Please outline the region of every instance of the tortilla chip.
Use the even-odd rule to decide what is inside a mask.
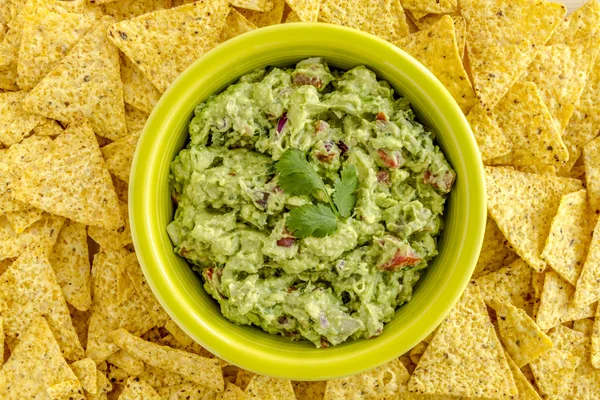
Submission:
[[[49,255],[57,239],[60,230],[64,222],[64,218],[52,216],[47,214],[43,214],[41,219],[28,228],[22,234],[16,234],[11,228],[6,216],[0,216],[0,259],[15,258],[19,257],[28,247],[33,246],[41,247],[46,255]]]
[[[317,22],[321,0],[287,0],[287,2],[293,11],[298,17],[301,22]]]
[[[28,399],[47,398],[46,388],[68,380],[77,380],[76,376],[69,367],[62,355],[54,335],[45,319],[40,316],[32,317],[27,320],[28,326],[19,337],[19,342],[6,363],[0,371],[0,394],[0,398],[7,399]]]
[[[119,284],[122,280],[122,273],[127,267],[129,253],[124,248],[118,251],[107,251],[96,254],[92,267],[92,313],[89,323],[88,338],[86,352],[87,357],[91,358],[98,363],[102,362],[109,356],[120,349],[114,344],[110,342],[109,333],[115,329],[123,328],[139,336],[154,326],[154,319],[146,312],[144,301],[130,285],[129,297],[123,301],[119,301],[120,293]]]
[[[132,134],[135,132],[142,131],[149,116],[149,114],[142,111],[130,105],[126,104],[125,108],[126,112],[126,117],[127,129],[128,133]]]
[[[3,319],[0,315],[0,365],[0,370],[1,370],[4,363],[4,355],[5,341],[5,337],[3,325]]]
[[[394,43],[414,57],[434,74],[450,92],[466,115],[477,102],[475,94],[465,70],[458,50],[454,25],[451,17],[445,15],[439,22],[427,30],[418,32]],[[441,58],[444,62],[440,63]]]
[[[457,11],[457,0],[402,0],[403,7],[412,12],[414,11],[430,13],[439,14],[451,13]]]
[[[82,312],[89,309],[91,305],[90,280],[90,266],[87,241],[86,226],[67,219],[59,234],[58,239],[49,258],[66,301]]]
[[[18,74],[17,85],[24,90],[30,90],[36,86],[45,75],[49,73],[58,62],[66,56],[73,47],[89,30],[93,25],[95,21],[86,15],[77,13],[56,13],[45,7],[37,9],[24,26],[21,42],[17,70]]]
[[[51,400],[86,400],[86,397],[84,396],[84,392],[79,381],[76,379],[74,380],[69,380],[47,387],[46,391],[48,395]]]
[[[128,378],[129,378],[129,374],[124,370],[112,364],[108,364],[107,369],[107,377],[109,381],[116,385],[124,385]]]
[[[75,362],[70,365],[71,368],[84,389],[91,394],[95,394],[98,392],[98,388],[97,384],[98,382],[96,365],[94,361],[88,358],[83,359]]]
[[[593,329],[591,337],[591,362],[595,368],[600,368],[600,309],[596,311],[594,320]]]
[[[125,387],[123,391],[119,397],[119,399],[124,400],[138,400],[142,399],[147,400],[162,400],[161,396],[147,383],[138,377],[129,377],[126,383]]]
[[[426,18],[428,16],[434,16],[439,17],[438,20],[444,15],[442,14],[431,14],[425,11],[409,10],[407,8],[406,12],[407,16],[409,16],[412,20],[417,22],[422,20]]]
[[[88,234],[95,242],[99,244],[102,250],[118,250],[133,242],[132,240],[130,228],[129,224],[128,207],[127,203],[120,201],[120,206],[117,212],[119,212],[121,217],[125,222],[125,226],[116,230],[108,230],[103,228],[92,226],[88,227]]]
[[[500,100],[533,60],[561,22],[566,13],[566,6],[554,2],[522,0],[491,0],[487,1],[471,0],[460,0],[461,15],[466,19],[468,55],[473,84],[478,97],[483,106],[489,111]]]
[[[219,391],[223,389],[224,382],[218,362],[218,360],[205,358],[194,354],[162,346],[146,341],[131,334],[124,329],[120,329],[115,331],[111,332],[110,336],[116,345],[131,355],[152,366],[180,374],[191,382],[198,384],[210,389]]]
[[[117,229],[123,225],[122,219],[111,211],[118,208],[118,200],[109,174],[90,126],[86,120],[79,119],[70,125],[66,131],[53,141],[49,149],[26,167],[13,188],[13,196],[19,200],[54,214],[63,216],[84,224],[104,227],[108,229]]]
[[[83,14],[93,19],[100,19],[103,15],[102,11],[100,7],[87,0],[71,0],[69,1],[57,1],[53,2],[53,8],[56,12],[63,13],[76,13]]]
[[[28,207],[21,211],[14,212],[10,212],[6,213],[6,217],[13,230],[16,234],[20,234],[33,224],[41,219],[42,215],[42,211],[38,209],[32,207]]]
[[[95,133],[113,140],[123,136],[126,132],[122,85],[121,81],[118,50],[106,39],[106,30],[113,21],[111,17],[104,17],[75,45],[69,54],[49,72],[22,102],[25,110],[68,123],[78,121],[78,113],[88,118]]]
[[[590,208],[593,213],[600,214],[600,138],[598,138],[585,145],[583,153],[583,159],[585,167],[585,171],[587,191],[589,199]]]
[[[485,304],[476,285],[469,285],[458,303],[438,329],[437,333],[423,355],[408,383],[409,391],[424,394],[483,397],[499,397],[517,395],[517,389],[504,352],[488,315]]]
[[[545,269],[546,264],[539,256],[543,250],[545,240],[550,230],[552,220],[558,209],[560,201],[563,195],[582,189],[581,181],[567,178],[563,178],[518,172],[506,167],[486,167],[486,175],[488,194],[488,210],[502,232],[514,249],[535,271],[540,272]]]
[[[595,226],[592,239],[589,248],[581,273],[577,282],[573,301],[575,306],[585,306],[600,300],[600,287],[598,283],[600,279],[600,221],[599,219]]]
[[[582,360],[569,352],[554,348],[533,362],[531,367],[536,379],[536,383],[541,393],[547,396],[555,396],[552,398],[557,398],[563,394],[567,387],[567,383],[574,377],[576,368]]]
[[[250,382],[244,392],[247,399],[260,399],[269,398],[285,400],[292,400],[296,399],[291,382],[292,381],[259,375],[256,375]]]
[[[487,275],[482,276],[476,279],[476,283],[485,302],[490,306],[494,302],[501,302],[506,303],[523,310],[529,315],[532,315],[532,299],[531,297],[532,285],[531,286],[533,270],[522,260],[518,259],[509,265]]]
[[[256,375],[255,373],[242,369],[240,369],[237,374],[235,384],[243,390],[245,390],[248,385],[250,382]]]
[[[156,11],[128,20],[117,23],[110,27],[108,36],[128,58],[136,61],[138,67],[155,86],[162,92],[194,61],[218,43],[220,31],[224,25],[229,8],[227,2],[223,0],[212,2],[198,2],[174,8]]]
[[[181,385],[186,385],[191,383],[181,375],[173,372],[154,367],[150,365],[146,365],[144,371],[139,377],[149,383],[153,388],[170,387]]]
[[[519,393],[518,398],[520,400],[541,400],[541,398],[534,387],[532,385],[531,381],[526,377],[524,373],[507,354],[507,360],[517,387]]]
[[[120,350],[115,353],[111,354],[106,361],[112,364],[125,371],[128,375],[133,376],[137,376],[141,374],[144,370],[144,363],[133,357],[124,351]]]
[[[540,306],[535,320],[543,331],[559,325],[565,322],[592,317],[596,309],[596,303],[592,304],[587,304],[581,307],[577,307],[572,303],[574,295],[575,288],[563,279],[555,271],[548,271],[545,276],[543,290],[540,302]]]
[[[518,258],[516,255],[509,247],[505,246],[506,240],[493,219],[488,216],[486,223],[486,227],[482,246],[475,270],[473,274],[473,278],[477,278],[496,271],[502,267],[509,264]]]
[[[22,101],[27,96],[27,92],[7,92],[5,93],[0,93],[0,118],[3,122],[0,126],[0,142],[7,146],[11,146],[22,141],[34,128],[47,122],[47,118],[25,111],[22,106]]]
[[[211,399],[221,399],[217,397],[215,392],[209,390],[199,385],[191,383],[184,383],[184,384],[162,387],[155,389],[161,398],[169,400],[174,399],[180,399],[201,400],[210,398]],[[236,389],[241,392],[243,397],[243,392],[238,388]],[[227,385],[230,382],[226,382]],[[224,393],[219,394],[223,395]]]
[[[124,102],[133,106],[147,113],[151,113],[154,107],[162,95],[158,90],[144,75],[135,64],[131,62],[128,57],[122,55],[121,60],[121,77],[123,85]]]
[[[223,42],[241,34],[257,29],[257,26],[251,22],[239,12],[235,8],[231,8],[228,15],[224,26],[221,32],[221,36],[220,41]]]
[[[484,163],[498,157],[509,155],[512,149],[512,143],[504,134],[493,119],[485,111],[482,106],[477,105],[471,109],[467,116],[467,120],[470,125],[480,150],[482,157]]]
[[[548,45],[573,41],[583,39],[594,38],[598,33],[598,27],[600,23],[600,5],[597,0],[592,0],[587,2],[564,20],[559,26],[554,34],[548,42]]]
[[[577,41],[544,47],[537,56],[520,79],[524,82],[535,82],[540,90],[541,97],[548,108],[558,127],[559,134],[562,135],[575,108],[576,103],[584,90],[589,74],[596,59],[597,51],[597,42],[585,38]]]
[[[594,219],[590,219],[590,215],[587,203],[587,194],[586,189],[563,196],[557,214],[554,218],[544,249],[541,256],[562,278],[568,281],[571,285],[575,285],[583,267],[587,251],[592,235]]]
[[[519,368],[531,362],[552,348],[552,341],[543,333],[535,322],[527,314],[524,310],[517,308],[510,304],[504,303],[493,300],[489,303],[496,312],[501,341],[511,358]]]
[[[134,154],[141,131],[138,131],[117,140],[112,143],[105,146],[101,149],[102,154],[106,162],[106,166],[111,173],[118,178],[126,182],[129,182],[130,171]]]
[[[326,381],[293,381],[292,383],[295,395],[298,400],[322,400],[324,396],[326,388]]]
[[[274,6],[270,11],[264,12],[255,11],[242,8],[237,9],[240,13],[243,16],[249,21],[258,27],[263,27],[278,24],[282,22],[283,17],[283,13],[286,2],[285,0],[273,0]]]
[[[420,342],[411,350],[410,354],[410,358],[412,362],[416,365],[417,364],[424,353],[428,345],[428,343],[424,342]]]
[[[454,24],[455,32],[457,43],[459,54],[462,60],[465,56],[466,46],[466,23],[463,17],[457,16],[452,16]]]
[[[40,125],[33,129],[33,135],[42,136],[57,136],[63,133],[63,129],[57,121],[53,120],[46,120],[48,121]]]
[[[88,400],[100,400],[101,398],[105,399],[107,398],[102,396],[109,392],[113,391],[113,386],[104,373],[99,370],[96,371],[97,381],[97,385],[98,391],[96,395],[97,397],[92,396],[88,396]]]
[[[594,320],[590,319],[582,319],[573,322],[573,330],[583,333],[585,337],[591,337],[593,332],[593,328]]]
[[[169,8],[171,4],[171,0],[116,0],[101,6],[102,11],[107,15],[111,16],[117,21],[121,21],[133,18],[143,14],[158,10]]]
[[[541,93],[533,82],[516,82],[495,107],[493,113],[493,117],[499,128],[513,144],[510,159],[510,164],[521,165],[560,165],[568,159],[568,151],[561,138],[561,134],[556,128],[552,116],[541,97]]]
[[[143,300],[146,310],[155,321],[155,326],[163,326],[170,318],[154,295],[145,278],[142,270],[134,253],[129,258],[129,264],[127,270],[126,270],[130,280],[138,294]]]
[[[233,6],[249,10],[252,10],[262,12],[267,12],[273,10],[275,4],[274,0],[232,0],[231,3]]]

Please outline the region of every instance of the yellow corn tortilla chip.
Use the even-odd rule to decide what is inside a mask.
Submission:
[[[224,25],[229,8],[226,0],[218,0],[213,2],[198,2],[174,8],[156,11],[114,24],[109,28],[108,36],[125,55],[136,62],[137,66],[156,87],[163,93],[174,79],[194,61],[218,43],[220,31]]]
[[[399,47],[414,57],[432,72],[445,86],[457,102],[466,115],[477,102],[475,94],[465,70],[458,50],[453,20],[448,16],[444,16],[438,23],[426,30],[415,33],[394,43]],[[440,63],[441,58],[444,62]]]
[[[144,370],[144,363],[133,357],[126,352],[121,350],[120,350],[115,353],[111,354],[106,361],[112,364],[125,371],[128,375],[133,376],[137,376],[141,374]]]
[[[131,134],[143,130],[146,122],[149,116],[149,114],[134,107],[127,104],[125,107],[126,113],[127,132]]]
[[[488,215],[482,247],[472,278],[477,278],[496,271],[517,259],[516,255],[509,247],[505,246],[506,239],[498,227],[495,221]]]
[[[169,8],[171,5],[171,0],[117,0],[110,3],[104,4],[100,7],[105,14],[111,16],[117,21],[127,20],[153,11]]]
[[[123,225],[122,219],[112,211],[118,208],[118,200],[109,174],[90,126],[86,120],[80,119],[71,124],[66,131],[55,139],[48,150],[25,168],[18,181],[13,184],[13,195],[16,199],[57,215],[61,215],[83,224],[103,227],[109,229],[117,229]]]
[[[42,211],[38,209],[32,207],[28,207],[21,211],[14,212],[10,212],[6,213],[6,217],[13,230],[16,234],[20,234],[33,224],[41,219],[42,215]]]
[[[48,121],[40,125],[33,129],[33,135],[42,136],[57,136],[59,135],[64,131],[60,125],[57,121],[53,120],[46,120]]]
[[[548,45],[567,42],[581,39],[594,38],[598,33],[598,27],[600,23],[600,5],[597,0],[590,0],[566,18],[559,26],[554,34],[548,42]]]
[[[118,250],[133,242],[132,239],[129,223],[128,206],[126,202],[120,201],[119,209],[114,212],[119,212],[121,217],[125,222],[125,226],[116,230],[109,230],[94,226],[88,227],[88,234],[95,242],[99,244],[102,250]]]
[[[248,385],[252,379],[253,379],[256,374],[252,372],[242,369],[240,369],[237,374],[235,384],[243,390],[245,390]]]
[[[534,361],[531,365],[532,370],[536,379],[536,383],[541,393],[552,398],[559,398],[565,391],[568,383],[574,376],[581,359],[569,352],[553,348],[543,356]]]
[[[476,282],[482,296],[486,304],[490,305],[494,302],[499,302],[506,303],[523,310],[529,315],[532,315],[532,277],[533,271],[523,260],[517,259],[509,265],[489,274],[477,278]]]
[[[292,400],[296,399],[291,382],[292,381],[281,379],[258,375],[256,375],[249,383],[244,392],[247,399],[260,399],[269,398],[285,400]]]
[[[224,383],[218,360],[205,358],[194,354],[162,346],[146,341],[131,334],[124,329],[120,329],[115,331],[111,332],[110,336],[116,345],[125,351],[149,365],[169,371],[177,373],[183,376],[191,382],[201,385],[209,389],[223,391]]]
[[[185,379],[182,375],[151,366],[152,365],[145,365],[145,368],[142,374],[140,374],[140,378],[144,380],[148,383],[154,388],[171,387],[181,385],[186,385],[190,383],[189,381]]]
[[[100,7],[87,0],[76,0],[64,1],[53,1],[53,8],[56,12],[63,13],[76,13],[83,14],[93,19],[100,19],[103,15],[102,11]]]
[[[124,102],[133,106],[149,114],[153,109],[160,98],[161,94],[158,90],[144,75],[135,64],[131,62],[128,57],[122,55],[121,60],[121,77],[123,85]]]
[[[117,140],[101,148],[101,151],[106,163],[109,172],[118,178],[126,182],[130,181],[129,180],[131,166],[139,137],[140,137],[142,131],[138,131]]]
[[[68,54],[71,49],[89,30],[93,26],[94,20],[86,15],[77,13],[60,13],[52,12],[50,8],[42,7],[37,9],[24,26],[20,46],[17,68],[18,75],[17,82],[18,86],[24,90],[30,90],[63,58]]]
[[[552,165],[540,164],[536,165],[532,164],[533,165],[514,165],[514,169],[518,171],[523,172],[535,174],[555,176],[561,176],[563,175],[558,175],[556,167]],[[572,176],[567,176],[570,177]]]
[[[585,174],[588,197],[589,197],[589,203],[591,211],[597,214],[600,213],[600,138],[597,138],[586,144],[583,150],[583,159],[585,167]]]
[[[595,302],[600,299],[600,288],[598,284],[600,277],[600,221],[599,219],[595,226],[592,239],[590,243],[587,255],[580,275],[575,288],[575,292],[573,301],[575,306],[585,306]]]
[[[231,3],[233,6],[249,10],[259,11],[260,12],[267,12],[272,10],[275,6],[275,0],[232,0]]]
[[[28,228],[22,234],[16,234],[12,229],[5,215],[0,217],[0,259],[15,258],[19,257],[28,247],[35,246],[41,247],[46,254],[49,255],[57,239],[60,230],[64,222],[64,218],[52,216],[47,214],[43,214],[41,219]]]
[[[7,146],[11,146],[22,141],[34,128],[47,122],[46,118],[29,112],[24,110],[22,106],[23,99],[27,96],[27,92],[8,92],[4,93],[0,93],[0,118],[3,122],[0,126],[0,142]]]
[[[184,346],[186,347],[192,345],[193,339],[188,336],[173,320],[168,320],[164,326],[167,331]]]
[[[543,290],[541,297],[539,309],[536,316],[536,321],[542,330],[546,330],[559,325],[565,322],[592,317],[596,309],[596,303],[591,304],[587,304],[581,307],[577,307],[573,303],[575,288],[563,279],[554,271],[549,271],[545,274]]]
[[[208,390],[202,386],[191,383],[186,383],[184,384],[157,388],[157,392],[163,400],[179,399],[200,400],[211,398],[212,399],[221,399],[225,397],[225,392],[218,394],[215,392]],[[230,383],[226,381],[226,392],[229,388],[231,392],[235,389],[230,388]],[[242,395],[241,399],[245,399],[244,394],[237,386],[236,388]],[[235,400],[237,397],[233,397]]]
[[[326,385],[326,381],[293,381],[292,383],[295,395],[298,400],[322,400],[324,396]]]
[[[525,311],[510,304],[492,300],[490,305],[496,312],[501,341],[511,358],[519,368],[531,362],[552,348],[552,341],[543,333],[535,322],[529,317]]]
[[[317,22],[321,0],[287,0],[287,2],[291,8],[302,22]]]
[[[406,13],[412,20],[416,22],[426,18],[428,16],[437,16],[441,18],[444,14],[431,14],[425,11],[409,10],[407,8]]]
[[[128,377],[125,387],[123,391],[119,397],[119,399],[124,400],[162,400],[161,396],[147,383],[138,377]]]
[[[417,365],[420,359],[424,353],[428,345],[429,344],[425,342],[421,342],[415,346],[411,351],[410,354],[410,358],[412,362],[416,365]]]
[[[223,42],[228,40],[243,33],[248,32],[257,28],[255,24],[251,22],[239,12],[235,8],[231,8],[229,12],[224,26],[221,32],[220,42]]]
[[[470,125],[480,150],[483,162],[485,163],[498,157],[509,155],[512,149],[512,142],[506,136],[482,106],[476,104],[467,115],[467,120]]]
[[[404,8],[413,12],[415,11],[422,12],[438,14],[443,14],[455,12],[457,9],[457,0],[402,0],[402,4]]]
[[[458,303],[441,325],[420,360],[408,383],[408,391],[424,394],[482,397],[493,397],[512,396],[517,394],[517,389],[504,352],[488,315],[485,304],[476,285],[469,285]]]
[[[104,17],[75,45],[69,54],[49,72],[22,102],[25,110],[68,123],[78,121],[78,113],[88,118],[95,133],[113,140],[126,134],[126,128],[123,97],[123,90],[121,82],[118,51],[108,40],[105,33],[107,28],[114,21],[109,17]]]
[[[507,360],[517,387],[519,394],[517,398],[520,400],[542,400],[535,388],[533,386],[530,380],[526,377],[524,373],[507,354]]]
[[[145,278],[142,270],[134,253],[129,258],[129,264],[127,270],[128,275],[139,296],[143,299],[147,312],[154,318],[156,326],[163,326],[170,318],[154,295]]]
[[[27,329],[20,334],[19,342],[6,363],[0,371],[0,398],[7,399],[47,399],[46,388],[70,380],[78,381],[76,377],[67,364],[61,353],[60,349],[48,324],[43,317],[37,316],[29,320]]]
[[[561,132],[557,130],[550,112],[546,106],[536,85],[530,82],[516,82],[495,107],[493,113],[493,117],[499,128],[513,144],[509,162],[515,165],[560,165],[568,159],[568,151],[561,138]]]
[[[128,378],[129,378],[129,374],[124,370],[114,365],[108,364],[107,369],[107,377],[109,381],[116,385],[124,385]]]
[[[84,358],[71,364],[70,367],[81,384],[81,385],[85,391],[91,394],[95,394],[98,392],[98,388],[97,384],[98,382],[96,365],[94,361],[88,358]]]
[[[592,319],[582,319],[573,322],[573,330],[583,333],[585,337],[590,337],[592,336],[594,320]]]
[[[88,337],[86,351],[86,355],[97,363],[104,361],[107,357],[119,350],[115,344],[110,342],[108,335],[112,331],[120,328],[124,328],[133,333],[140,335],[146,332],[154,326],[154,320],[145,310],[144,301],[130,284],[129,297],[123,301],[119,302],[119,283],[122,279],[122,273],[127,265],[129,253],[124,249],[102,252],[95,255],[92,267],[92,312],[89,322]]]
[[[566,6],[554,2],[522,0],[461,0],[460,9],[467,26],[467,47],[473,85],[480,101],[486,109],[490,109],[500,100],[533,60],[561,22],[566,13]]]
[[[70,220],[66,220],[59,234],[57,241],[49,258],[66,301],[82,312],[89,309],[91,305],[90,280],[90,267],[86,229],[85,225]]]
[[[532,272],[532,277],[531,281],[533,301],[533,309],[532,316],[535,320],[537,318],[537,314],[540,305],[543,288],[544,283],[545,273]]]
[[[574,286],[581,272],[592,235],[594,221],[590,217],[587,201],[587,190],[582,190],[577,192],[570,193],[562,197],[558,211],[552,222],[551,229],[541,256],[560,276]]]
[[[563,195],[582,189],[581,181],[572,179],[518,172],[506,167],[486,167],[486,176],[488,195],[488,211],[517,254],[531,266],[535,271],[540,272],[546,268],[546,264],[540,256],[550,229],[552,219],[556,213]]]
[[[466,23],[464,19],[460,16],[452,16],[454,24],[455,32],[457,43],[459,54],[462,60],[465,56],[466,46]]]
[[[524,82],[535,82],[539,89],[541,97],[552,115],[560,133],[562,135],[575,108],[576,103],[583,91],[592,67],[596,59],[597,51],[597,41],[588,39],[582,39],[572,42],[544,47],[539,53],[520,80]]]
[[[240,8],[238,10],[245,18],[258,27],[263,27],[281,23],[283,18],[283,14],[284,8],[286,3],[285,0],[273,0],[274,7],[270,11],[264,12],[256,11]]]
[[[88,394],[88,400],[98,400],[102,399],[107,400],[106,393],[113,391],[113,386],[107,378],[105,374],[98,369],[96,372],[97,380],[97,385],[98,391],[96,395],[98,397],[90,396]]]
[[[68,380],[51,386],[46,389],[47,394],[51,400],[86,400],[83,390],[79,381],[75,379],[76,380]]]
[[[600,368],[600,309],[596,311],[591,338],[591,362],[594,368]]]

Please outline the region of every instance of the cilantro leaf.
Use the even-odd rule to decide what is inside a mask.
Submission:
[[[351,214],[356,203],[356,197],[354,194],[358,186],[358,179],[356,167],[350,163],[341,171],[341,179],[336,182],[334,187],[333,200],[340,216],[343,218],[348,218]]]
[[[291,195],[310,195],[316,191],[322,190],[327,194],[326,188],[324,183],[312,166],[308,162],[305,155],[302,151],[295,149],[285,151],[276,165],[276,171],[280,174],[278,182],[279,186],[287,193]]]
[[[306,204],[300,207],[291,210],[286,221],[286,225],[289,231],[293,233],[295,237],[302,238],[312,236],[320,238],[331,234],[335,232],[337,228],[337,219],[331,208],[321,203],[316,205],[312,204]]]

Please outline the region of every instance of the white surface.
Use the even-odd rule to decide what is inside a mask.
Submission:
[[[558,1],[566,5],[570,13],[574,11],[582,5],[586,3],[588,1],[584,0],[560,0]]]

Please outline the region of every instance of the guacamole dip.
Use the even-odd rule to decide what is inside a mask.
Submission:
[[[253,324],[268,332],[295,339],[307,338],[318,347],[334,346],[348,339],[367,338],[379,335],[398,307],[411,299],[413,287],[436,252],[436,238],[441,230],[445,199],[455,181],[455,174],[436,144],[434,135],[417,122],[407,100],[396,95],[390,85],[362,66],[346,71],[330,70],[323,60],[312,57],[297,64],[295,68],[270,68],[254,71],[197,106],[189,128],[190,142],[172,162],[170,179],[173,199],[177,205],[175,217],[167,229],[178,254],[187,259],[202,276],[205,290],[218,302],[224,316],[237,324]]]

